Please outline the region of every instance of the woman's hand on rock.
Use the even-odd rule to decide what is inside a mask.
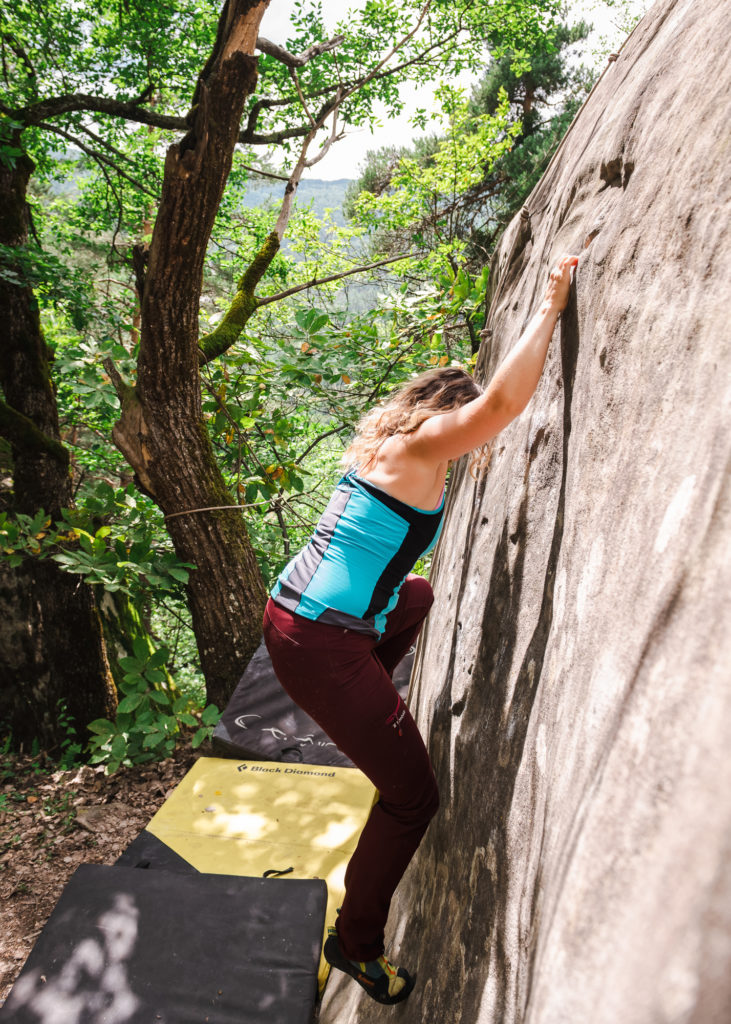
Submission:
[[[578,265],[578,256],[567,254],[560,258],[557,264],[550,272],[550,278],[544,301],[555,312],[560,313],[567,305],[570,290],[572,269]]]

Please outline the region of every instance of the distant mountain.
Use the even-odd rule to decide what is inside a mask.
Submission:
[[[339,226],[347,224],[343,209],[347,187],[352,179],[343,178],[334,180],[304,179],[299,184],[295,201],[301,207],[311,204],[316,215],[320,217],[329,209],[334,223]],[[275,215],[283,198],[285,182],[251,176],[243,200],[243,205],[248,208],[270,208]],[[344,286],[335,301],[354,312],[372,308],[382,287],[373,283],[362,283],[356,278],[351,278]],[[89,172],[82,171],[72,177],[51,183],[49,189],[51,195],[70,194],[78,191],[78,182]],[[78,159],[80,153],[71,151],[55,155],[61,159]],[[285,233],[283,248],[288,250],[288,241]],[[294,259],[302,259],[296,253]]]
[[[315,214],[321,216],[327,208],[332,210],[333,221],[340,226],[345,224],[343,209],[346,191],[351,179],[344,178],[335,180],[303,179],[299,184],[296,197],[296,203],[301,206],[312,204]],[[245,207],[278,206],[283,196],[285,183],[268,179],[260,179],[253,177],[249,180],[244,202]]]
[[[306,179],[301,181],[297,189],[296,203],[302,207],[312,203],[315,214],[321,216],[327,208],[332,210],[334,223],[342,227],[345,223],[343,208],[346,191],[351,179],[344,178],[334,180]],[[252,175],[248,183],[244,201],[245,206],[251,208],[271,205],[272,209],[277,209],[283,197],[285,183]],[[51,195],[72,194],[78,192],[78,182],[88,175],[89,171],[82,170],[67,178],[51,180],[47,187]],[[58,151],[51,154],[55,160],[70,162],[78,161],[82,154],[72,146],[66,151]]]

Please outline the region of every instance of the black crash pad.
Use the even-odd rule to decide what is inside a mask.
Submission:
[[[82,865],[70,879],[0,1013],[1,1024],[245,1024],[309,1024],[314,1006],[326,901],[326,886],[322,880],[263,879],[202,874],[190,875],[98,865]]]
[[[213,752],[218,757],[233,757],[245,760],[268,760],[286,762],[300,762],[314,765],[352,767],[352,763],[335,745],[312,719],[293,702],[281,686],[274,672],[266,647],[262,641],[250,662],[213,733]],[[396,668],[393,676],[394,684],[402,698],[406,699],[413,660],[413,651],[407,654]]]
[[[115,862],[114,866],[143,869],[162,869],[169,872],[187,874],[199,874],[197,869],[145,828],[126,848]]]

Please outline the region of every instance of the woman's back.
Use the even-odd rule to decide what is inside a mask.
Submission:
[[[369,463],[359,469],[359,475],[406,504],[427,511],[437,508],[442,500],[448,463],[432,461],[414,453],[413,439],[419,432],[420,428],[411,435],[395,435],[385,439],[377,453]]]

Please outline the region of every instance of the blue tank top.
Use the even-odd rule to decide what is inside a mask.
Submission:
[[[281,573],[271,595],[276,604],[303,617],[347,628],[377,637],[384,631],[386,616],[396,604],[401,584],[418,559],[436,544],[443,520],[444,496],[438,508],[432,511],[418,509],[395,498],[351,471],[340,480],[308,543],[290,562]]]

